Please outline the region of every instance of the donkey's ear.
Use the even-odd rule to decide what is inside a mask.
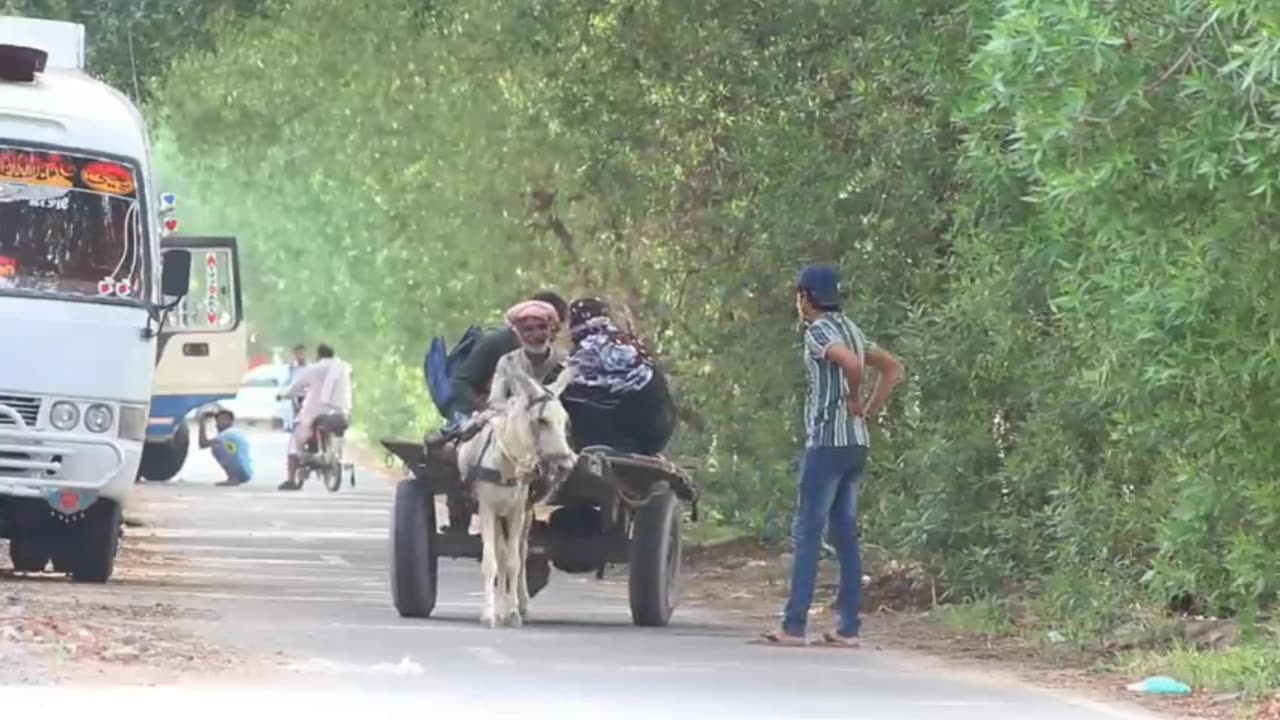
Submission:
[[[563,392],[572,381],[575,374],[574,364],[567,362],[564,367],[554,382],[547,389],[557,398]]]

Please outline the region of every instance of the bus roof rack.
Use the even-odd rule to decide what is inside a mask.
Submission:
[[[36,75],[44,71],[48,57],[48,53],[40,49],[6,44],[0,44],[0,81],[15,82],[33,82]]]
[[[34,18],[0,15],[0,43],[43,50],[47,55],[47,68],[85,71],[85,26],[79,23]]]

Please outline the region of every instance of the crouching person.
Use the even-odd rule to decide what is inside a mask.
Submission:
[[[216,485],[223,487],[243,485],[252,479],[253,469],[249,445],[246,437],[240,429],[234,426],[235,416],[230,410],[221,409],[215,412],[206,412],[201,415],[198,425],[198,442],[201,449],[210,448],[215,459],[226,475],[226,479]],[[210,438],[207,431],[207,422],[210,417],[214,418],[217,434]]]

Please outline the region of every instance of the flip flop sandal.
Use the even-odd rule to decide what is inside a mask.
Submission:
[[[827,631],[822,636],[821,640],[813,644],[820,647],[851,649],[856,649],[861,647],[861,643],[859,637],[844,637],[833,631]]]
[[[748,644],[787,647],[807,647],[809,644],[806,638],[789,634],[778,630],[761,633],[758,637],[748,641]]]

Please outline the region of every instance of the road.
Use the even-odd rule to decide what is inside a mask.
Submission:
[[[479,625],[479,572],[475,561],[441,561],[441,598],[432,620],[400,620],[389,602],[387,561],[391,478],[363,470],[356,486],[332,495],[316,485],[296,494],[276,492],[285,439],[282,433],[251,433],[259,475],[247,488],[214,488],[219,475],[207,455],[193,456],[177,481],[140,486],[141,501],[133,513],[145,526],[128,528],[129,552],[154,552],[176,558],[176,562],[131,569],[103,589],[39,582],[41,592],[70,592],[134,603],[177,603],[190,612],[174,622],[236,653],[239,671],[202,678],[198,671],[183,672],[179,685],[164,689],[96,686],[0,688],[6,704],[68,712],[118,698],[129,703],[131,718],[166,717],[209,699],[224,713],[253,710],[251,717],[266,716],[264,708],[328,715],[377,712],[406,717],[447,712],[450,717],[592,717],[817,719],[826,718],[962,720],[1147,717],[1138,711],[1106,707],[998,678],[945,670],[940,663],[891,652],[758,647],[744,643],[754,628],[744,629],[704,608],[681,608],[668,629],[642,629],[631,626],[621,570],[602,581],[558,574],[531,604],[531,623],[522,629],[486,630]]]

